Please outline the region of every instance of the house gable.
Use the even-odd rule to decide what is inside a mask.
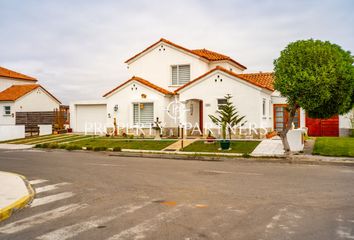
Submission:
[[[218,66],[213,69],[198,77],[177,89],[176,88],[175,93],[180,93],[184,91],[188,88],[190,88],[204,80],[210,77],[211,74],[217,74],[215,73],[225,74],[238,81],[243,82],[243,83],[259,90],[264,89],[270,92],[275,91],[272,87],[273,78],[267,73],[266,77],[262,78],[261,76],[248,76],[251,74],[237,74],[219,66]],[[216,82],[219,79],[215,79]]]
[[[22,96],[15,101],[15,104],[18,109],[18,111],[51,111],[59,107],[61,103],[60,101],[45,89],[41,86],[39,86],[26,94]]]
[[[240,64],[231,58],[225,55],[205,49],[200,49],[192,50],[188,49],[164,39],[160,39],[160,40],[126,61],[129,71],[131,75],[139,76],[145,79],[149,79],[154,84],[173,91],[181,85],[179,81],[172,81],[172,75],[177,78],[173,73],[173,67],[180,65],[188,65],[189,67],[187,80],[193,79],[208,71],[217,63],[221,64],[229,69],[233,69],[237,72],[242,72],[246,67]],[[182,83],[187,82],[184,79]]]
[[[1,92],[0,93],[0,101],[16,101],[24,97],[29,94],[30,94],[37,89],[38,89],[60,104],[61,102],[49,92],[40,85],[38,84],[26,84],[24,85],[14,85],[8,88]]]

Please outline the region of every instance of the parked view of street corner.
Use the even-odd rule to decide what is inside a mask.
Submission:
[[[351,0],[327,1],[189,1],[131,1],[127,3],[112,1],[50,1],[0,1],[2,11],[0,58],[0,240],[139,239],[187,240],[212,239],[301,240],[306,239],[337,240],[354,239],[354,70],[353,42],[354,4]]]

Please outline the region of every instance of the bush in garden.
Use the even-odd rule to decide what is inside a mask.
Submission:
[[[49,143],[43,143],[42,146],[42,148],[48,148],[49,147]]]
[[[59,148],[59,145],[56,143],[52,143],[48,145],[48,148],[54,149]]]
[[[81,150],[82,148],[82,147],[75,145],[67,145],[66,148],[66,150],[70,151],[75,150]]]
[[[121,147],[115,147],[114,146],[113,151],[118,152],[122,151],[121,150]]]
[[[107,149],[107,147],[101,146],[99,147],[94,147],[93,150],[96,151],[106,151]]]
[[[65,144],[60,144],[59,147],[61,149],[66,149],[67,145]]]

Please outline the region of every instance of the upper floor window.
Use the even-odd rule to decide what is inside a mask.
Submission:
[[[221,110],[221,107],[226,105],[227,103],[227,99],[217,99],[217,102],[218,110]]]
[[[9,106],[4,106],[4,115],[10,115],[11,113],[11,107]]]
[[[190,65],[175,65],[171,66],[172,73],[171,75],[172,81],[172,85],[181,85],[185,84],[190,81]]]

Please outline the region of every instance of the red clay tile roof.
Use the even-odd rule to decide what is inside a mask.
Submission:
[[[261,72],[259,73],[253,73],[241,74],[237,74],[240,78],[244,78],[249,80],[250,82],[254,82],[258,83],[268,90],[274,91],[274,85],[273,87],[274,77],[274,73],[268,72]]]
[[[1,92],[0,93],[0,101],[14,101],[25,95],[30,92],[38,88],[42,88],[42,89],[59,103],[61,103],[61,102],[39,84],[27,84],[23,85],[13,85],[10,87]]]
[[[1,67],[0,68],[0,77],[5,77],[19,79],[32,81],[36,81],[38,80],[34,78],[17,72]]]
[[[103,97],[105,97],[122,87],[132,81],[136,81],[155,90],[163,94],[167,95],[171,94],[171,95],[175,94],[171,92],[152,83],[146,80],[139,77],[133,76],[132,78],[126,81],[110,91],[103,95]]]
[[[220,66],[216,66],[216,67],[212,69],[204,74],[189,82],[175,90],[175,94],[176,93],[181,90],[208,75],[215,71],[219,70],[224,72],[230,75],[238,78],[257,86],[263,88],[267,89],[271,91],[274,91],[273,84],[272,86],[273,80],[273,74],[271,73],[245,74],[237,74],[224,68]],[[257,76],[252,76],[254,75],[259,75]]]
[[[193,52],[201,57],[205,58],[210,61],[230,61],[244,69],[246,69],[246,67],[237,62],[228,56],[212,51],[205,49],[197,49],[191,51]]]
[[[237,65],[243,69],[248,69],[243,65],[241,64],[229,57],[225,55],[208,50],[204,49],[201,49],[191,50],[176,44],[170,41],[163,38],[160,39],[160,40],[146,48],[146,49],[137,54],[125,61],[125,63],[127,63],[146,52],[151,49],[157,45],[161,42],[163,42],[170,45],[182,50],[190,53],[197,56],[205,59],[209,61],[221,61],[223,60],[230,61]]]

